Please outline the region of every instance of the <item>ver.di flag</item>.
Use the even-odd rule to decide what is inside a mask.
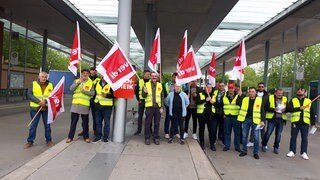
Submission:
[[[216,78],[215,80],[216,74],[216,59],[215,54],[213,51],[211,62],[209,67],[208,76],[209,83],[214,87],[216,83]]]
[[[234,64],[233,71],[234,75],[241,81],[245,80],[244,79],[244,69],[247,65],[246,56],[245,46],[244,39],[244,37],[240,43],[240,45],[237,54]]]
[[[181,43],[180,48],[178,59],[177,66],[177,70],[179,70],[182,63],[186,57],[187,53],[187,30],[185,30],[184,36]]]
[[[179,70],[178,69],[178,74],[176,78],[176,83],[179,84],[184,84],[194,80],[196,80],[202,77],[202,74],[197,61],[196,61],[193,48],[191,46],[186,56],[186,57],[182,63]]]
[[[96,69],[103,77],[106,81],[111,87],[114,91],[121,87],[126,81],[136,74],[136,73],[134,69],[126,56],[121,49],[118,43],[115,41],[114,45],[108,53],[103,59],[97,67]]]
[[[78,64],[81,60],[81,50],[80,39],[80,35],[79,24],[77,20],[76,24],[77,24],[75,33],[73,43],[68,66],[68,68],[76,77],[77,73]]]
[[[64,91],[64,87],[65,77],[63,76],[59,82],[50,94],[47,99],[48,111],[48,124],[50,124],[55,121],[57,116],[61,114],[61,113],[65,111],[64,108],[63,95]]]
[[[160,31],[158,27],[156,34],[155,39],[154,39],[152,48],[149,59],[148,63],[148,67],[149,67],[151,71],[156,72],[157,72],[157,65],[160,64],[161,60],[161,54],[160,47],[161,49],[160,42]]]

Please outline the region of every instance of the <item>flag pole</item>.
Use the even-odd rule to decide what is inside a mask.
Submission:
[[[42,108],[42,106],[41,106],[35,115],[29,123],[27,127],[29,127],[34,120],[35,118],[39,113]]]

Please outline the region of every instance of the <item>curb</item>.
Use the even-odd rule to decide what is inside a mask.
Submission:
[[[192,158],[195,168],[195,169],[197,173],[198,179],[218,180],[222,180],[222,179],[219,174],[213,166],[203,150],[202,150],[197,141],[192,139],[188,139],[188,145]]]

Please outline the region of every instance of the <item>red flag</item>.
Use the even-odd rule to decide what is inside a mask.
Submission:
[[[177,65],[177,69],[179,70],[181,65],[183,61],[186,57],[187,53],[187,30],[185,30],[184,36],[182,41],[181,43],[179,55]]]
[[[182,63],[178,72],[178,76],[176,78],[176,83],[179,84],[184,84],[194,80],[198,79],[202,77],[202,74],[197,61],[195,59],[194,51],[192,47],[193,46],[191,46],[186,56],[186,57]]]
[[[240,45],[237,54],[234,64],[233,71],[236,77],[241,81],[245,80],[244,79],[244,69],[247,65],[246,56],[245,46],[244,39],[244,37],[240,43]]]
[[[160,31],[158,27],[155,38],[153,42],[153,46],[151,51],[150,56],[148,63],[148,65],[151,71],[157,72],[157,64],[161,62],[161,58],[160,45]]]
[[[216,83],[216,78],[215,80],[216,74],[216,59],[215,54],[213,51],[211,62],[209,67],[208,76],[209,83],[214,87]]]
[[[70,59],[69,61],[68,68],[76,77],[77,73],[77,69],[79,61],[81,61],[81,53],[80,38],[80,34],[78,21],[77,20],[77,25],[74,37],[72,48],[70,55]]]
[[[56,117],[63,112],[64,112],[64,106],[63,99],[64,87],[65,77],[63,76],[59,82],[50,94],[48,98],[47,97],[48,111],[48,124],[50,124],[55,121]]]
[[[106,56],[103,59],[97,67],[96,69],[103,77],[111,87],[114,91],[121,87],[124,83],[134,75],[137,73],[135,71],[128,59],[123,52],[117,42],[115,42],[113,46]]]

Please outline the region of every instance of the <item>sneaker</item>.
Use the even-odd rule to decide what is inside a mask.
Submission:
[[[71,143],[73,140],[69,138],[66,140],[66,143]]]
[[[180,139],[180,135],[178,134],[174,135],[179,139]]]
[[[279,154],[279,152],[278,148],[274,148],[273,152],[276,154]]]
[[[267,148],[267,146],[262,146],[261,150],[262,152],[266,152]]]
[[[169,144],[173,143],[173,139],[171,138],[169,138],[168,142]]]
[[[223,151],[229,151],[229,148],[225,147],[224,146]]]
[[[253,147],[254,145],[254,143],[250,142],[248,142],[247,145],[247,147]]]
[[[170,138],[169,134],[165,134],[165,138],[168,139]]]
[[[24,145],[24,149],[27,149],[33,146],[33,143],[29,142]]]
[[[259,155],[258,154],[254,154],[253,157],[256,159],[260,159]]]
[[[154,139],[154,143],[157,145],[160,145],[160,143],[159,139]]]
[[[301,158],[303,158],[305,160],[309,160],[309,158],[305,152],[302,154],[301,153]]]
[[[180,144],[182,145],[186,144],[185,143],[184,139],[180,139]]]
[[[150,139],[145,139],[145,143],[146,145],[150,145]]]
[[[236,151],[241,153],[242,151],[241,150],[236,148],[235,151]]]
[[[48,141],[47,143],[47,147],[51,147],[55,145],[54,144],[52,141]]]
[[[134,134],[134,136],[140,135],[141,131],[136,131]]]
[[[81,133],[78,133],[78,136],[83,136],[83,132],[79,132]]]
[[[192,135],[193,139],[197,140],[198,139],[196,134],[195,133]]]
[[[103,142],[107,143],[109,141],[108,138],[104,137],[103,140]]]
[[[188,133],[184,133],[184,137],[183,135],[184,139],[188,137]]]
[[[91,139],[89,138],[87,138],[83,140],[87,143],[91,143]]]
[[[247,153],[243,152],[242,152],[238,155],[241,157],[243,157],[247,155]]]
[[[288,152],[286,156],[289,157],[294,157],[295,155],[296,154],[292,151],[289,152],[289,154]]]
[[[97,142],[101,141],[101,138],[96,138],[91,142],[95,143],[99,143]]]

